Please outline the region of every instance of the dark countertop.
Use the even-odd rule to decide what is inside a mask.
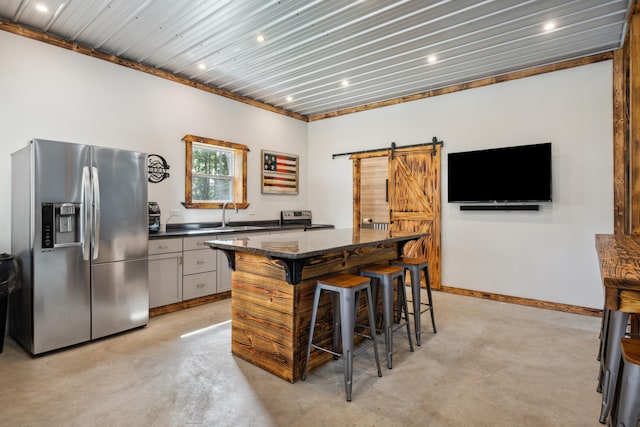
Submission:
[[[300,225],[290,225],[280,226],[278,221],[265,221],[243,222],[242,223],[234,222],[230,223],[228,228],[220,229],[221,223],[201,223],[167,224],[167,231],[153,232],[149,232],[149,240],[164,238],[172,238],[196,236],[217,235],[234,235],[252,233],[282,231],[299,230],[302,232],[306,230],[333,229],[333,225],[324,224]]]
[[[301,259],[321,255],[338,250],[348,250],[380,243],[415,240],[428,235],[428,233],[417,233],[409,235],[394,236],[389,230],[378,230],[364,229],[360,231],[359,235],[355,235],[353,229],[333,229],[319,230],[309,233],[303,231],[278,234],[230,237],[229,239],[218,239],[207,241],[206,244],[213,249],[222,249],[228,251],[237,251],[253,253],[273,257],[292,259]]]

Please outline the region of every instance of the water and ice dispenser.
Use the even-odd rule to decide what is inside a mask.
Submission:
[[[80,245],[81,239],[81,204],[77,203],[42,203],[42,249],[49,248]]]

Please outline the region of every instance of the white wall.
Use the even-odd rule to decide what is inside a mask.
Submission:
[[[159,184],[149,184],[149,200],[159,201],[162,212],[162,222],[166,222],[172,209],[179,209],[182,216],[173,218],[170,222],[219,221],[221,210],[186,210],[178,203],[184,200],[184,144],[180,139],[188,133],[247,145],[251,150],[248,156],[248,200],[252,205],[245,211],[230,214],[230,220],[277,219],[281,209],[302,209],[307,207],[307,124],[303,122],[93,58],[8,33],[0,31],[0,181],[4,183],[0,188],[0,251],[10,253],[10,154],[23,147],[33,138],[42,138],[135,150],[163,155],[170,166],[171,177]],[[299,155],[301,175],[299,196],[261,195],[260,188],[261,148]]]
[[[179,209],[183,214],[171,222],[220,220],[220,210],[184,210],[178,202],[184,199],[184,145],[180,139],[188,133],[249,145],[248,188],[249,209],[231,219],[277,219],[280,209],[312,209],[315,222],[350,228],[352,221],[351,163],[346,156],[333,160],[330,154],[382,147],[429,142],[434,135],[445,142],[443,161],[443,190],[442,233],[443,281],[445,285],[598,308],[602,307],[602,294],[594,246],[594,233],[611,233],[613,225],[611,61],[311,123],[309,124],[92,58],[0,31],[0,181],[0,192],[0,252],[10,252],[10,155],[36,137],[138,150],[163,155],[171,166],[171,178],[159,184],[149,184],[150,200],[159,201],[165,222],[171,209]],[[460,212],[457,204],[446,204],[446,152],[544,142],[553,142],[554,202],[544,205],[541,212]],[[260,190],[260,149],[268,149],[300,155],[300,196],[261,195]]]
[[[429,142],[434,135],[444,141],[442,179],[442,251],[443,285],[596,308],[602,308],[602,291],[594,243],[594,233],[613,233],[612,106],[612,63],[609,61],[417,101],[309,123],[309,173],[309,207],[318,221],[349,227],[352,222],[352,188],[348,184],[351,180],[351,162],[347,157],[331,158],[332,153],[388,147],[393,140],[398,146]],[[543,203],[540,212],[461,212],[458,204],[447,204],[447,153],[470,150],[537,143],[552,141],[553,203]]]

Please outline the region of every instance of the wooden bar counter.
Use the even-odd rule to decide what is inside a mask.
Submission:
[[[601,352],[602,398],[602,404],[600,422],[604,424],[612,409],[614,402],[614,391],[616,391],[621,358],[620,339],[625,336],[629,314],[640,314],[640,236],[632,235],[604,235],[598,234],[596,238],[596,248],[598,256],[605,297],[605,307],[608,311],[608,317],[605,318],[606,339]]]
[[[385,263],[401,255],[406,241],[421,239],[429,234],[422,233],[395,235],[388,231],[377,230],[327,229],[314,231],[231,237],[226,240],[211,240],[206,243],[213,249],[223,250],[226,254],[232,271],[232,353],[290,382],[294,382],[301,377],[304,367],[314,292],[317,279],[330,273],[340,272],[357,274],[359,267],[372,263]],[[321,301],[316,335],[331,331],[331,305],[328,298]],[[312,352],[310,368],[331,360],[332,355],[321,352]],[[327,334],[327,343],[332,338]]]

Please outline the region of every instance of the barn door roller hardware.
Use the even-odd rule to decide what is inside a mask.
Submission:
[[[385,150],[391,150],[391,159],[393,159],[395,154],[395,149],[409,148],[425,146],[432,146],[432,155],[436,155],[436,146],[438,145],[442,146],[444,145],[443,141],[439,141],[434,135],[431,142],[411,145],[403,146],[396,146],[395,142],[392,142],[390,148],[386,148],[374,149],[359,151],[343,153],[333,154],[332,157],[334,159],[340,156],[347,156],[349,155],[366,153],[377,152]]]

